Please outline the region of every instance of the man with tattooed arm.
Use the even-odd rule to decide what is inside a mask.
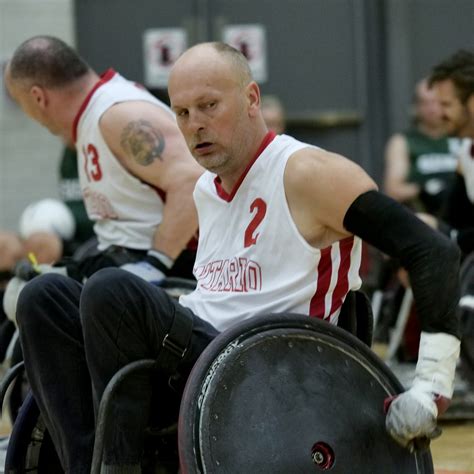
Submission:
[[[6,68],[5,81],[8,91],[24,112],[77,150],[80,183],[89,218],[95,222],[94,230],[98,238],[98,252],[77,263],[66,265],[68,275],[81,280],[103,267],[119,266],[151,282],[158,282],[168,274],[191,277],[195,253],[186,249],[197,229],[197,220],[192,195],[195,183],[203,171],[192,157],[176,124],[174,115],[169,108],[136,83],[127,80],[112,69],[99,76],[74,50],[58,38],[47,36],[37,36],[27,40],[17,48]],[[17,296],[25,282],[16,280],[12,284],[5,308],[11,313],[15,313]]]
[[[159,281],[168,272],[196,232],[197,222],[192,195],[194,184],[203,171],[192,157],[168,107],[137,84],[125,79],[112,69],[99,76],[74,50],[58,38],[47,36],[37,36],[27,40],[17,48],[6,68],[5,81],[8,91],[27,115],[76,148],[79,157],[78,164],[81,187],[89,217],[96,222],[94,228],[98,238],[100,254],[79,269],[86,277],[102,266],[120,266],[150,281]]]

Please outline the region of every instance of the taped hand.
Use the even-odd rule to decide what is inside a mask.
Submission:
[[[386,420],[386,428],[389,433],[395,440],[399,444],[412,452],[417,449],[427,448],[429,444],[429,440],[433,439],[441,435],[441,429],[437,427],[437,422],[438,408],[431,394],[412,388],[393,399],[389,405]]]
[[[149,250],[145,259],[134,263],[128,263],[121,266],[120,268],[129,272],[153,284],[159,284],[166,278],[166,274],[174,261],[164,254],[155,250]]]
[[[386,401],[386,427],[388,432],[398,443],[411,451],[428,447],[430,440],[439,436],[442,432],[437,426],[437,417],[447,409],[453,394],[456,363],[459,357],[460,347],[460,342],[458,338],[450,334],[444,333],[432,333],[422,332],[414,382],[411,388],[398,396]]]

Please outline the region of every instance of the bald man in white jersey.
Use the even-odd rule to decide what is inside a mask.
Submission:
[[[260,93],[242,53],[222,43],[203,43],[186,51],[172,68],[168,90],[179,127],[194,158],[207,170],[199,179],[194,192],[200,229],[195,271],[197,290],[176,303],[166,293],[119,269],[103,269],[90,278],[83,289],[79,308],[79,289],[54,275],[45,275],[41,286],[34,279],[20,297],[18,318],[23,342],[29,347],[30,357],[25,357],[28,372],[36,381],[36,395],[47,409],[46,422],[65,465],[74,452],[81,452],[80,466],[69,464],[73,473],[87,473],[92,451],[93,424],[92,405],[98,402],[108,381],[122,365],[143,358],[156,358],[164,378],[173,376],[177,404],[191,366],[215,335],[242,320],[270,312],[298,312],[336,324],[342,303],[350,290],[359,287],[360,242],[361,237],[388,254],[401,259],[409,273],[420,314],[423,332],[414,386],[393,400],[387,415],[387,429],[398,443],[412,449],[414,438],[436,436],[436,418],[452,396],[455,367],[459,351],[458,324],[454,309],[457,303],[459,254],[455,246],[393,201],[377,192],[375,182],[357,165],[343,157],[300,142],[291,137],[268,132],[260,110]],[[144,428],[152,402],[165,414],[172,409],[153,397],[150,379],[135,379],[117,397],[114,410],[115,429],[106,443],[102,468],[103,473],[139,473]],[[37,357],[46,357],[32,336],[41,327],[47,327],[47,338],[59,345],[72,338],[79,346],[74,377],[64,372],[74,361],[64,361],[60,379],[67,377],[68,383],[45,384],[39,375]],[[89,422],[83,424],[79,435],[68,428],[67,413],[79,411]],[[77,399],[78,386],[83,394],[93,386],[92,400]],[[181,350],[168,350],[169,339]]]

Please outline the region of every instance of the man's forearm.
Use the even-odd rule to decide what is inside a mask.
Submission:
[[[197,231],[198,226],[196,209],[192,197],[192,190],[194,187],[194,183],[187,183],[181,186],[177,186],[167,192],[165,205],[163,215],[163,220],[156,230],[153,241],[153,248],[165,254],[171,258],[176,259]]]

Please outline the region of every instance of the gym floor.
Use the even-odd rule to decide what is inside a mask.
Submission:
[[[462,422],[458,421],[445,421],[440,425],[443,431],[442,436],[431,443],[431,451],[436,474],[474,474],[474,420]],[[0,438],[9,435],[11,428],[11,422],[5,409],[4,413],[0,420]],[[4,462],[6,453],[2,448],[2,444],[0,440],[0,474],[4,473]],[[376,346],[376,352],[380,352],[380,348]]]
[[[440,426],[443,431],[441,437],[432,441],[430,447],[436,474],[474,474],[474,419],[467,421],[447,421],[441,422]],[[372,347],[375,353],[384,359],[387,348],[384,344],[375,343]]]
[[[443,433],[440,438],[432,442],[431,449],[436,474],[474,474],[474,422],[447,422],[442,425]],[[0,436],[7,436],[11,428],[10,421],[4,416],[0,421]],[[5,457],[5,452],[0,451],[0,474],[3,474],[3,470]]]
[[[474,473],[474,421],[468,422],[446,422],[441,425],[443,432],[442,436],[438,439],[432,442],[431,449],[436,474],[470,474]]]

